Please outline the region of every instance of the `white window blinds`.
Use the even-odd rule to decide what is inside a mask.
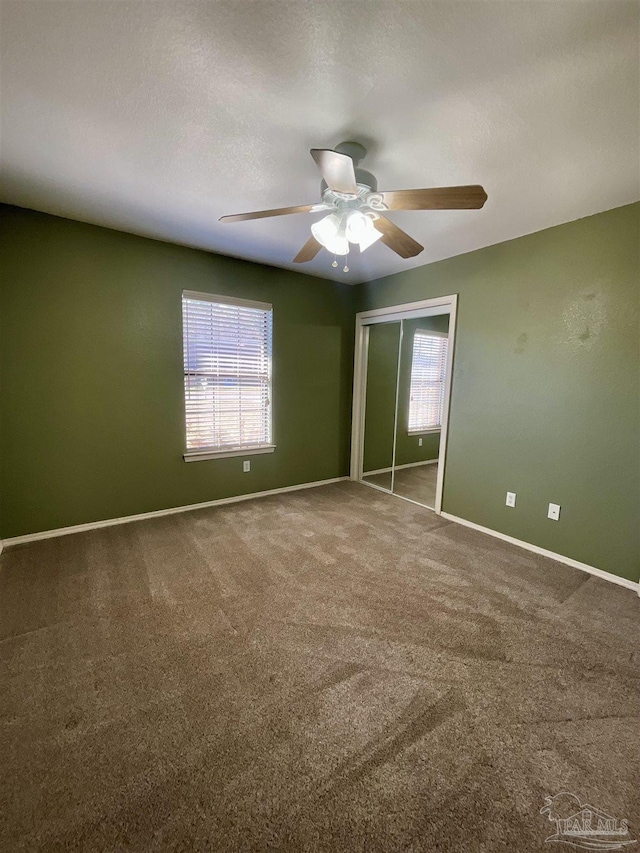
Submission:
[[[448,338],[424,331],[418,330],[414,333],[412,361],[408,425],[408,432],[419,432],[439,428],[441,424],[444,401]]]
[[[271,389],[272,325],[272,305],[184,291],[182,296],[186,427],[186,459],[189,454],[224,452],[272,446]]]

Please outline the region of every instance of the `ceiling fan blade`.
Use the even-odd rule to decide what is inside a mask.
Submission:
[[[444,187],[425,189],[413,189],[393,191],[386,191],[381,193],[385,203],[390,210],[434,210],[457,209],[477,209],[482,208],[488,196],[481,185],[470,185],[468,186]]]
[[[304,213],[312,211],[318,205],[305,205],[303,206],[296,206],[270,210],[256,211],[248,213],[222,216],[219,220],[221,222],[232,222],[249,220],[277,216],[299,213]]]
[[[353,160],[348,155],[326,149],[311,149],[310,152],[329,188],[336,192],[357,195],[356,179]]]
[[[414,257],[423,251],[424,247],[416,241],[409,235],[384,216],[381,216],[373,222],[375,228],[382,233],[381,241],[399,255],[404,258]]]
[[[294,263],[304,263],[313,259],[322,247],[322,246],[312,235],[298,253],[294,259]]]

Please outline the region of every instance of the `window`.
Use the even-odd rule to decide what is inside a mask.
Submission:
[[[440,429],[444,402],[448,339],[445,335],[418,330],[414,333],[413,346],[409,406],[408,433],[416,433]]]
[[[184,291],[182,295],[186,429],[186,461],[242,454],[271,452],[274,448],[272,441],[271,393],[272,326],[272,306],[268,304],[200,293]]]

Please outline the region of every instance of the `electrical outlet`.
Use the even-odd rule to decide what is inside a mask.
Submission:
[[[421,436],[418,440],[418,446],[420,446],[420,448],[423,444],[423,440]]]
[[[558,521],[560,517],[561,506],[553,503],[549,503],[548,510],[548,518],[552,520]]]
[[[243,460],[243,472],[250,472],[250,464],[251,464],[249,460],[245,460],[244,462]]]
[[[512,507],[512,508],[516,506],[516,493],[511,492],[507,492],[506,495],[506,506]]]

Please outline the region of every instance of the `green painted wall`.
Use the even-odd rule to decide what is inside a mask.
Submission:
[[[459,300],[444,500],[444,511],[629,579],[638,580],[640,569],[640,423],[639,388],[640,204],[634,204],[430,265],[420,267],[361,286],[359,311],[458,292]],[[559,523],[546,519],[548,502],[563,506]],[[505,491],[517,491],[517,508],[505,507]]]
[[[0,225],[0,398],[1,402],[0,517],[4,537],[216,499],[348,474],[353,345],[354,288],[307,276],[189,249],[17,208],[2,207]],[[181,456],[184,446],[181,302],[182,288],[268,301],[274,305],[274,431],[277,450],[272,454],[251,457],[252,472],[243,475],[241,458],[185,463]]]

